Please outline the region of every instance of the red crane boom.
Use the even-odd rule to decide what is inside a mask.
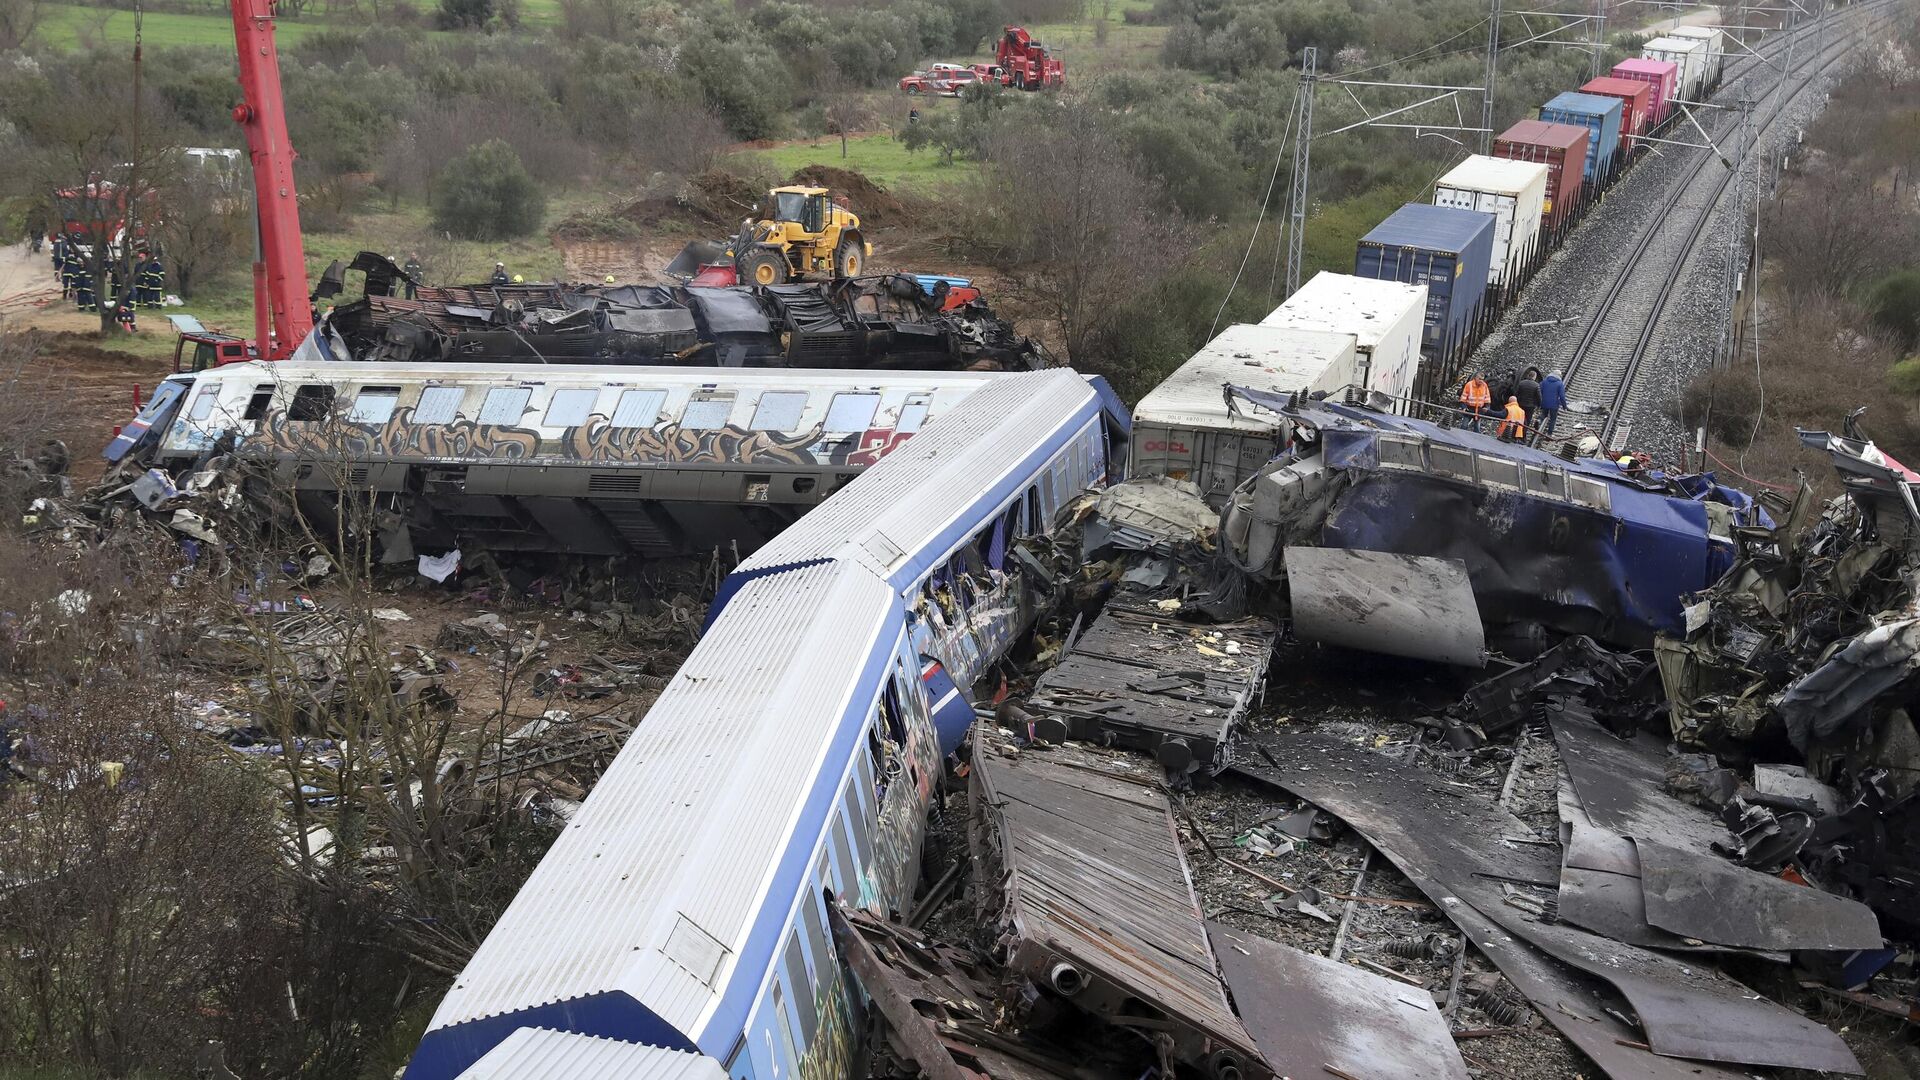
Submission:
[[[231,0],[242,100],[231,113],[244,131],[252,166],[256,201],[258,244],[253,268],[255,323],[253,349],[262,360],[282,360],[290,356],[313,328],[293,166],[296,155],[289,139],[275,37],[275,0]]]

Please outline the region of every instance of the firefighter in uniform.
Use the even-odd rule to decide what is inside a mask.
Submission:
[[[59,268],[63,299],[72,299],[77,285],[77,278],[81,268],[80,258],[69,241],[63,249],[62,261]]]
[[[64,235],[56,235],[51,245],[51,258],[53,271],[56,277],[64,277],[67,249],[67,242]]]
[[[99,302],[106,309],[117,313],[118,307],[122,299],[128,298],[128,293],[124,286],[121,263],[116,260],[108,266],[108,287],[100,295]]]
[[[402,269],[407,278],[404,291],[406,300],[417,300],[418,283],[421,279],[423,268],[416,254],[410,253]]]
[[[74,297],[80,311],[87,312],[97,311],[93,277],[90,271],[76,260],[78,266],[74,275]]]
[[[122,294],[118,304],[115,309],[115,319],[129,335],[136,333],[136,316],[137,302],[132,292],[128,291]]]
[[[165,282],[165,268],[159,256],[144,252],[145,258],[138,271],[136,297],[141,306],[152,308],[161,308]]]

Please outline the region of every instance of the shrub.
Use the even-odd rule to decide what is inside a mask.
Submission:
[[[1891,273],[1871,286],[1867,292],[1866,306],[1875,324],[1897,337],[1904,346],[1912,346],[1920,336],[1920,269],[1905,269]]]
[[[477,145],[449,163],[437,180],[431,198],[435,227],[466,240],[495,240],[527,235],[540,227],[545,211],[545,197],[508,143],[497,139]]]

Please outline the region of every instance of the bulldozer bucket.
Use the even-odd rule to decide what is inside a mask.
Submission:
[[[711,241],[696,240],[688,243],[663,271],[666,275],[683,281],[692,278],[706,265],[732,262],[727,256],[725,245]]]

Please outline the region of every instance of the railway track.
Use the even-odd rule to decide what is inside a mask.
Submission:
[[[1672,186],[1660,212],[1652,216],[1605,290],[1566,367],[1570,396],[1609,401],[1599,433],[1604,446],[1617,450],[1627,437],[1631,423],[1624,423],[1637,377],[1677,284],[1738,170],[1723,165],[1719,156],[1705,149],[1692,151],[1697,159]],[[1746,150],[1759,143],[1793,101],[1890,11],[1899,9],[1897,0],[1884,0],[1847,9],[1867,22],[1852,33],[1834,33],[1819,55],[1789,73],[1790,91],[1776,83],[1759,101]],[[1741,64],[1728,67],[1724,88],[1768,73],[1762,58],[1747,54]],[[1739,135],[1740,118],[1724,118],[1714,126],[1714,142],[1724,147],[1729,136]],[[1778,45],[1767,54],[1766,60],[1784,58],[1789,45]],[[1838,19],[1847,15],[1829,14],[1825,18]]]

